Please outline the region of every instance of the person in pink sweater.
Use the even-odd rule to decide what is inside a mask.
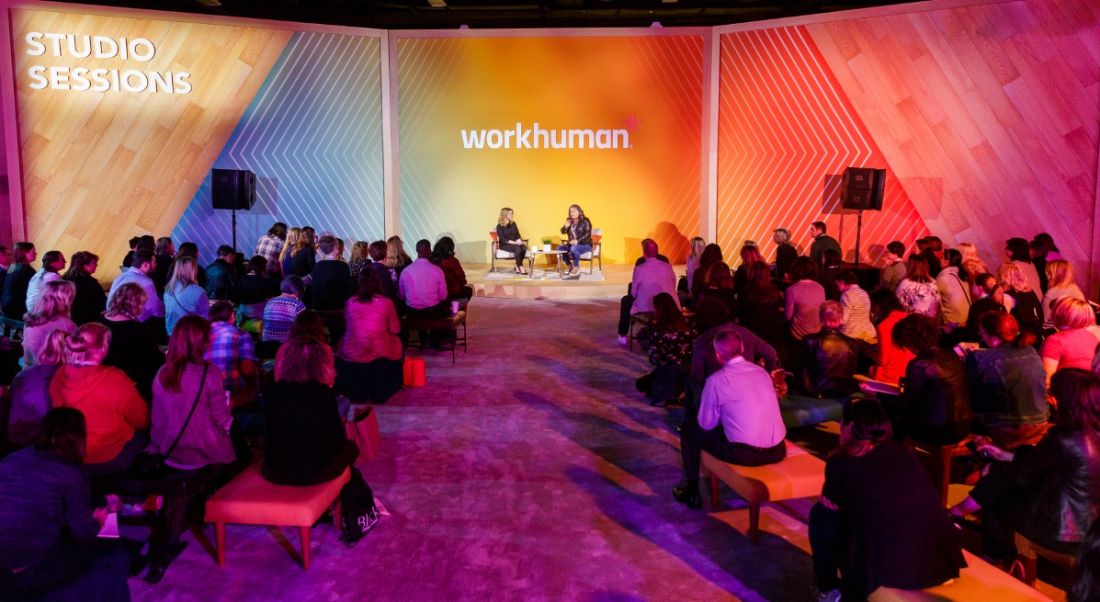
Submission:
[[[339,392],[355,402],[383,403],[401,388],[403,351],[400,336],[400,323],[392,301],[383,295],[377,272],[365,271],[358,276],[356,295],[347,301],[346,308],[347,329],[339,345],[336,368],[337,372],[336,387]]]

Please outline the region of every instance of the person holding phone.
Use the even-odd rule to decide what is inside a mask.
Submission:
[[[568,236],[568,242],[556,248],[563,252],[562,259],[568,272],[567,276],[574,279],[579,277],[579,261],[581,256],[592,251],[592,228],[590,220],[584,215],[583,211],[579,205],[575,204],[569,206],[569,214],[560,231],[564,235]]]

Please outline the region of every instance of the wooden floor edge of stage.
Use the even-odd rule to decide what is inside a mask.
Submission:
[[[603,280],[585,280],[529,279],[525,277],[508,278],[511,265],[497,266],[497,271],[490,276],[490,264],[469,264],[465,266],[468,284],[473,288],[475,297],[511,299],[585,300],[590,299],[619,299],[624,295],[632,275],[632,266],[620,265],[605,265],[602,270]],[[598,268],[592,272],[597,275],[601,273]],[[582,271],[587,274],[587,263]],[[678,268],[678,276],[684,269]]]

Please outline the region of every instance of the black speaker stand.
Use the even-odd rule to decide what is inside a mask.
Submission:
[[[232,215],[231,219],[232,227],[232,245],[235,253],[237,250],[237,226],[236,209],[234,208],[231,213]],[[857,264],[858,262],[858,249],[857,251]],[[858,248],[858,242],[857,243],[857,250]],[[858,235],[856,240],[858,241]]]
[[[863,210],[857,210],[857,231],[855,251],[855,267],[858,269],[860,262],[861,231],[862,227],[862,220]]]

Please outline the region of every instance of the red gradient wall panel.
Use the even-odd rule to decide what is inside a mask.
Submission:
[[[804,27],[788,27],[723,34],[721,38],[717,228],[718,241],[730,257],[746,238],[759,242],[766,257],[773,257],[772,231],[781,226],[791,230],[796,246],[804,250],[809,246],[808,227],[814,220],[826,221],[830,233],[841,241],[847,259],[852,259],[856,235],[856,219],[852,213],[839,210],[841,178],[846,166],[862,166],[888,169],[883,211],[863,213],[862,261],[877,259],[886,243],[895,239],[910,242],[926,233],[926,228],[871,136],[831,74],[829,67]]]

